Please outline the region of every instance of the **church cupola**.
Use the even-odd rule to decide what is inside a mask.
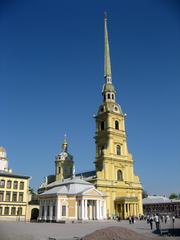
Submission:
[[[65,134],[64,139],[64,141],[62,145],[62,149],[60,153],[56,156],[55,165],[55,170],[56,180],[62,180],[67,178],[72,177],[73,173],[73,167],[74,163],[73,161],[73,157],[68,151],[68,147],[67,138]]]

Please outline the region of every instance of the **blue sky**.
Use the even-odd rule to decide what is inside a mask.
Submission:
[[[60,150],[64,134],[68,134],[69,150],[74,156],[77,172],[93,170],[95,157],[95,143],[93,138],[95,134],[95,122],[93,117],[102,101],[101,90],[104,82],[103,75],[104,39],[103,12],[107,11],[113,83],[117,91],[117,100],[126,114],[126,126],[129,150],[133,155],[135,163],[135,173],[139,175],[144,188],[151,194],[168,194],[172,192],[179,193],[180,175],[180,82],[180,4],[176,1],[164,0],[138,1],[94,1],[60,1],[34,0],[30,1],[6,0],[0,2],[0,120],[0,144],[8,150],[9,165],[14,172],[32,176],[31,185],[36,189],[42,181],[44,176],[54,173],[54,164],[55,156]]]

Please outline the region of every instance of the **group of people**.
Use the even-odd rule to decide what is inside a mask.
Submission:
[[[151,231],[153,228],[153,222],[155,222],[156,230],[159,230],[160,228],[160,222],[163,223],[165,223],[166,224],[170,219],[169,215],[163,216],[165,215],[154,214],[156,215],[147,216],[147,223],[150,224]],[[172,216],[172,222],[174,225],[175,220],[175,216]]]
[[[131,216],[127,219],[129,219],[129,224],[134,224],[135,222],[135,217],[133,216]]]

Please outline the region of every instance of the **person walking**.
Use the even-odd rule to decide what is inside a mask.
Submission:
[[[159,217],[157,213],[154,218],[154,219],[156,226],[156,230],[159,230],[159,223],[160,225],[159,221]]]
[[[151,230],[153,229],[153,217],[151,216],[149,221]]]

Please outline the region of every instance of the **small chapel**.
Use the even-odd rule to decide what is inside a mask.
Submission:
[[[122,219],[126,219],[131,216],[138,217],[143,214],[142,203],[142,186],[140,182],[139,177],[134,174],[134,162],[132,154],[128,151],[127,138],[125,127],[125,115],[122,110],[116,99],[116,91],[112,79],[110,53],[107,25],[107,18],[105,15],[104,22],[104,78],[105,82],[102,89],[102,103],[98,108],[95,118],[96,125],[95,138],[96,149],[95,170],[93,171],[76,174],[72,155],[68,153],[68,143],[65,137],[61,153],[56,156],[55,163],[55,175],[48,176],[43,184],[39,187],[40,199],[40,220],[48,220],[53,219],[57,221],[61,219],[79,219],[83,220],[94,219],[101,219],[112,218],[116,215]]]

